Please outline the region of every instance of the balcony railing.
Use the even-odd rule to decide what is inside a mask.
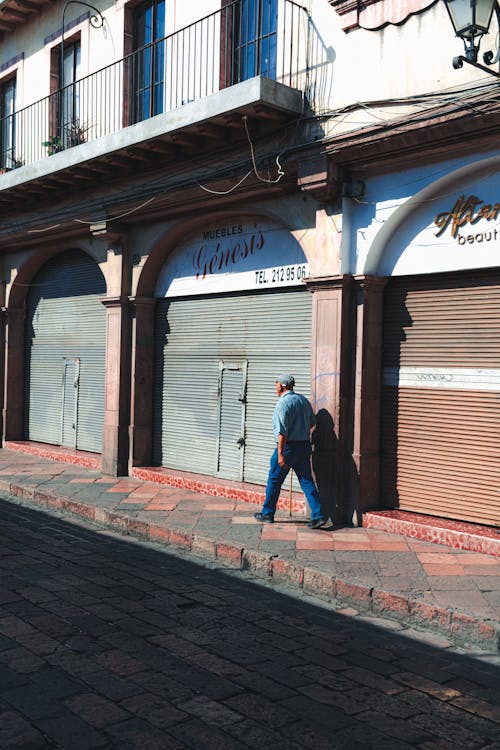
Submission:
[[[0,121],[0,168],[9,169],[34,162],[68,148],[106,136],[156,115],[168,112],[258,75],[264,76],[306,92],[311,64],[311,23],[307,9],[290,0],[275,0],[268,18],[251,19],[245,17],[245,8],[251,5],[236,1],[180,30],[136,51],[124,58],[61,89]]]

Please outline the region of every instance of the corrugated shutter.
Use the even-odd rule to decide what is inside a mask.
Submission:
[[[101,301],[106,291],[104,278],[96,263],[80,251],[71,251],[53,259],[43,267],[35,279],[27,300],[25,407],[25,434],[27,439],[54,444],[75,445],[78,449],[99,452],[102,448],[102,427],[104,412],[105,338],[106,313]],[[72,420],[71,414],[76,414],[74,441],[70,440]],[[73,388],[73,397],[77,399],[76,411],[68,387]],[[75,384],[76,363],[78,371]]]
[[[283,371],[295,374],[297,390],[310,397],[311,296],[305,289],[274,292],[158,300],[156,325],[155,405],[154,416],[154,458],[156,464],[216,476],[218,469],[219,362],[227,360],[248,362],[246,394],[245,436],[243,480],[260,484],[266,482],[273,439],[271,419],[276,399],[274,377]]]
[[[419,278],[393,278],[388,284],[385,295],[384,330],[384,380],[382,406],[382,499],[384,506],[493,525],[500,525],[500,275],[472,272],[465,274]]]

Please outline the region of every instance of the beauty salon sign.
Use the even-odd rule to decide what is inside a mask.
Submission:
[[[415,233],[409,243],[402,247],[397,237],[393,237],[393,265],[390,269],[390,259],[386,255],[387,272],[397,275],[440,272],[500,266],[500,201],[486,198],[487,190],[474,192],[470,191],[437,201],[444,207],[429,217],[427,226]],[[405,224],[405,234],[411,234],[411,215]]]
[[[480,222],[496,222],[500,213],[500,203],[486,203],[481,199],[473,195],[467,196],[461,194],[451,210],[443,212],[437,215],[434,221],[439,230],[436,234],[437,238],[448,230],[453,238],[457,240],[459,245],[496,240],[500,237],[499,230],[495,225],[490,226],[483,232],[475,232],[476,225]]]

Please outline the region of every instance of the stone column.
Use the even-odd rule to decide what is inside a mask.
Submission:
[[[25,376],[24,371],[25,349],[25,307],[20,308],[8,308],[3,310],[5,331],[5,344],[3,348],[5,352],[3,417],[3,440],[22,440],[24,436],[24,390]]]
[[[313,465],[319,490],[327,513],[337,522],[346,521],[345,474],[345,462],[349,452],[349,426],[346,408],[349,402],[349,379],[351,355],[349,330],[350,324],[350,302],[353,277],[347,276],[312,278],[307,284],[313,295],[313,308],[311,354],[311,398],[317,417],[317,425],[313,439],[314,448]]]
[[[0,393],[1,405],[2,413],[5,402],[5,387],[6,365],[6,319],[7,317],[5,308],[1,308],[0,317]],[[0,446],[3,442],[4,426],[4,421],[2,418],[2,423],[0,427],[1,432],[0,437]]]
[[[363,512],[379,505],[380,459],[380,416],[382,373],[383,294],[384,287],[387,281],[385,277],[364,276],[355,278],[356,290],[356,347],[354,401],[353,406],[353,460],[355,471],[351,477],[350,498],[350,508],[351,520],[357,525],[361,525]]]
[[[107,242],[107,261],[106,265],[107,297],[101,300],[106,309],[106,344],[105,393],[102,454],[101,463],[102,473],[111,476],[122,476],[127,474],[129,449],[128,440],[128,429],[130,418],[130,373],[131,351],[130,312],[129,298],[131,279],[130,257],[126,229],[117,223],[105,220],[91,225],[90,230],[93,239]]]
[[[130,328],[129,297],[121,296],[114,298],[107,298],[102,301],[106,308],[106,361],[102,461],[101,466],[103,474],[113,476],[125,476],[128,470],[128,431],[130,411]]]
[[[156,299],[138,297],[133,300],[135,311],[132,322],[132,365],[130,439],[130,463],[128,467],[152,465],[153,395],[154,369],[154,328]]]

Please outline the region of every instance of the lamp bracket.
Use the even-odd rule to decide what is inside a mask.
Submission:
[[[500,73],[477,62],[463,55],[458,56],[453,58],[453,68],[458,69],[463,67],[463,63],[467,63],[485,72],[498,78],[500,78]],[[494,53],[490,52],[485,53],[483,58],[485,62],[489,65],[494,63],[494,62],[498,61],[499,53],[493,59],[493,54]],[[491,55],[491,63],[487,58]]]
[[[495,54],[493,51],[488,51],[483,54],[483,59],[484,65],[477,62],[481,40],[483,35],[487,30],[480,27],[473,26],[471,37],[461,37],[464,43],[464,54],[453,58],[453,68],[458,69],[463,67],[463,63],[467,63],[495,77],[500,78],[500,72],[484,66],[490,66],[500,61],[500,43]],[[500,7],[499,0],[494,0],[494,5],[493,9],[495,13],[498,27],[500,30]]]

